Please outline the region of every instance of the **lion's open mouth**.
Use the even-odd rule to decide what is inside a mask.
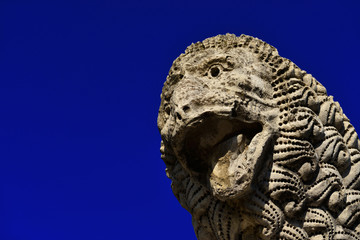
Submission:
[[[258,122],[245,122],[238,119],[226,119],[214,116],[207,118],[189,129],[185,136],[184,149],[186,160],[186,164],[190,169],[196,173],[209,175],[218,161],[225,157],[234,158],[246,151],[247,147],[256,134],[262,131],[262,125]]]

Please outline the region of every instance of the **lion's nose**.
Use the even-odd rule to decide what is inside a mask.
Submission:
[[[190,104],[186,104],[181,106],[175,109],[175,118],[179,120],[186,120],[184,119],[188,118],[188,113],[190,113],[192,108]]]

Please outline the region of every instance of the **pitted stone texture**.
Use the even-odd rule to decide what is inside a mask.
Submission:
[[[246,35],[237,36],[228,34],[213,37],[191,45],[175,60],[164,85],[158,119],[158,125],[162,139],[161,153],[167,167],[166,172],[172,183],[172,189],[182,206],[192,214],[193,224],[197,238],[201,240],[278,239],[302,240],[307,239],[360,239],[360,154],[358,135],[339,105],[327,94],[325,88],[316,80],[289,60],[279,56],[276,49],[263,41]]]

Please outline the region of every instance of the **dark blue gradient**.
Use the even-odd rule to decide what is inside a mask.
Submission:
[[[239,35],[243,33],[257,37],[275,46],[281,55],[292,60],[301,68],[314,75],[340,103],[355,128],[360,129],[359,92],[360,18],[358,1],[303,1],[297,4],[290,1],[97,1],[31,1],[1,0],[0,5],[0,167],[1,185],[0,240],[78,240],[169,239],[174,240],[195,239],[191,223],[191,216],[180,205],[172,193],[159,152],[160,138],[156,125],[161,89],[173,60],[190,44],[208,37],[229,32]]]

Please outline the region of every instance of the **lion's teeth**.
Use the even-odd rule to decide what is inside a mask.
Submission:
[[[243,152],[245,148],[249,143],[250,142],[248,138],[243,134],[239,134],[237,137],[237,147],[238,147],[237,149],[239,153]]]

